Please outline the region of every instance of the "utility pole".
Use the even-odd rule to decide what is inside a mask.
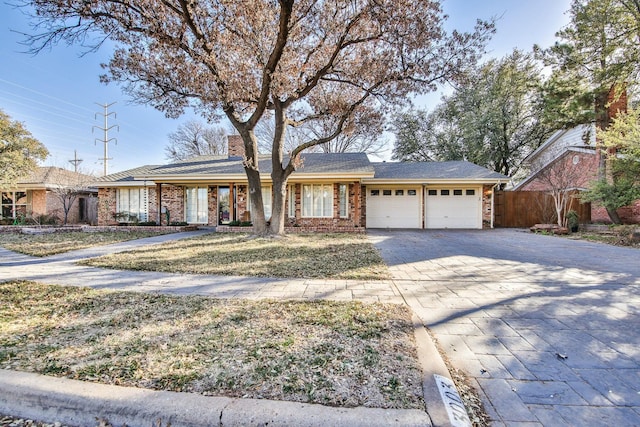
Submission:
[[[104,111],[103,113],[96,113],[95,118],[97,121],[98,115],[103,116],[104,120],[104,123],[103,127],[97,126],[92,126],[92,131],[97,128],[103,131],[103,139],[95,138],[94,145],[98,141],[103,142],[104,146],[104,157],[99,160],[103,160],[104,170],[104,176],[108,175],[108,160],[113,159],[108,157],[108,142],[114,141],[117,145],[117,138],[108,138],[108,132],[113,128],[117,128],[119,131],[119,125],[108,126],[108,117],[112,115],[116,118],[116,112],[108,112],[109,107],[115,104],[117,102],[114,102],[110,104],[103,104],[95,103],[100,106],[103,107]]]
[[[78,165],[84,160],[82,159],[78,159],[76,150],[74,150],[74,159],[68,161],[74,165],[74,170],[77,174],[78,170]]]

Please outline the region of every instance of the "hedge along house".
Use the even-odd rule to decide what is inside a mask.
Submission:
[[[467,162],[372,163],[365,153],[303,153],[301,157],[302,165],[289,177],[286,201],[287,231],[355,231],[370,228],[482,228],[492,225],[492,190],[497,184],[508,182],[508,177]],[[105,225],[125,222],[152,221],[161,224],[177,222],[215,226],[221,231],[234,224],[252,221],[247,179],[242,164],[243,145],[240,136],[229,136],[229,156],[202,156],[167,165],[145,166],[100,178],[94,185],[99,188],[99,223]],[[262,179],[265,214],[268,218],[271,211],[271,159],[268,155],[261,158],[259,164]]]

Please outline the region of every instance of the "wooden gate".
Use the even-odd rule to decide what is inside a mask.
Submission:
[[[496,191],[494,195],[494,203],[495,209],[494,226],[499,227],[522,228],[527,228],[540,223],[556,223],[557,221],[554,203],[552,196],[545,192],[533,191]],[[590,203],[580,203],[579,199],[575,197],[571,197],[570,204],[570,209],[575,210],[578,214],[580,223],[588,223],[591,219],[591,208]]]

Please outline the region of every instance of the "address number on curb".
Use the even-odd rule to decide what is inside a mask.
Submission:
[[[452,427],[471,427],[471,422],[468,416],[464,405],[453,382],[449,378],[434,374],[435,380],[442,399],[451,423]]]

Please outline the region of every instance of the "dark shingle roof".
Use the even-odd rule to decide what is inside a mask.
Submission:
[[[391,162],[373,163],[375,171],[374,179],[428,179],[447,180],[445,179],[458,180],[466,179],[473,180],[506,180],[510,179],[506,176],[469,162],[463,161],[447,161],[443,162]]]
[[[294,172],[293,176],[342,174],[347,175],[355,174],[367,178],[377,180],[481,180],[496,181],[510,179],[505,176],[469,162],[461,161],[435,162],[393,162],[371,163],[365,153],[305,153],[301,155],[302,165]],[[229,158],[217,156],[200,156],[191,159],[165,165],[148,165],[98,178],[97,182],[125,183],[147,179],[151,180],[177,176],[214,178],[232,175],[245,175],[241,158]],[[268,155],[259,157],[259,166],[262,174],[267,175],[271,173],[271,157]]]
[[[160,166],[156,165],[146,165],[143,166],[111,174],[101,177],[94,179],[95,183],[98,184],[101,182],[122,182],[135,181],[134,177],[143,177],[152,173],[152,171],[156,168]]]
[[[192,176],[218,176],[244,174],[244,170],[241,158],[222,158],[218,156],[200,156],[186,160],[161,166],[145,166],[109,175],[100,179],[100,181],[114,182],[133,181],[135,176],[139,179],[144,176],[155,177],[179,175]],[[293,174],[332,174],[336,173],[372,175],[374,170],[365,153],[302,153],[302,165]],[[271,157],[267,155],[259,156],[259,166],[261,173],[268,175],[271,171]],[[284,163],[289,160],[285,157]]]

